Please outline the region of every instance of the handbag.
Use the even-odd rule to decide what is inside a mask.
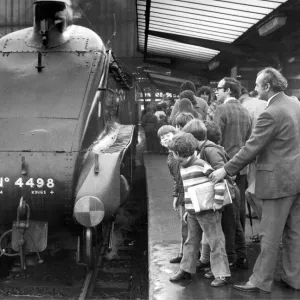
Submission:
[[[189,187],[187,190],[191,199],[195,212],[200,212],[213,209],[214,197],[215,196],[214,187],[215,184],[211,181],[210,180],[208,181],[195,186]],[[232,199],[230,191],[228,185],[226,178],[224,181],[225,182],[224,201],[222,207],[226,206],[224,205],[232,204]]]

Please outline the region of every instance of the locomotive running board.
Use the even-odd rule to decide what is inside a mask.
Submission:
[[[82,176],[79,180],[76,191],[76,196],[75,203],[84,196],[94,196],[101,200],[105,209],[105,219],[107,220],[113,216],[117,208],[120,207],[121,203],[124,199],[121,196],[121,190],[124,194],[124,184],[121,175],[122,162],[126,152],[132,143],[134,135],[134,125],[119,125],[116,129],[113,143],[108,147],[96,153],[90,152],[83,170],[81,171]],[[95,165],[95,154],[98,154],[97,158],[97,162]],[[95,166],[97,171],[95,173]]]
[[[109,153],[122,152],[120,151],[125,150],[129,147],[132,141],[133,137],[134,129],[134,125],[120,125],[120,127],[117,134],[117,137],[114,143],[107,149],[101,152],[104,153]],[[123,152],[123,156],[124,154],[125,151]]]

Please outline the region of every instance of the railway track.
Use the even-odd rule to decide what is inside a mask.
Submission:
[[[86,273],[85,267],[75,265],[75,251],[70,251],[52,250],[55,252],[53,256],[48,252],[43,257],[46,263],[30,268],[29,266],[26,272],[20,273],[9,272],[8,276],[0,280],[0,298],[9,299],[30,299],[34,298],[47,299],[78,299],[82,300],[89,299],[130,299],[130,293],[132,274],[132,263],[136,249],[135,241],[136,235],[134,225],[138,214],[140,214],[140,209],[136,204],[136,199],[129,199],[124,207],[120,208],[117,214],[114,222],[106,226],[103,241],[98,250],[97,259],[95,263],[95,268]],[[111,226],[115,227],[111,235]]]
[[[147,254],[147,217],[145,213],[146,209],[146,195],[143,171],[136,175],[137,180],[133,185],[133,189],[130,197],[123,207],[118,210],[114,222],[113,236],[110,230],[105,230],[103,241],[99,248],[97,261],[95,269],[87,273],[86,268],[76,265],[76,241],[71,250],[65,249],[65,246],[71,244],[70,239],[76,240],[77,235],[55,230],[56,234],[50,238],[47,252],[41,253],[44,264],[37,264],[31,268],[29,265],[25,273],[13,273],[11,264],[6,266],[7,260],[2,265],[0,256],[0,299],[79,299],[142,299],[147,298],[148,285]],[[33,261],[38,259],[35,257],[30,257]],[[143,273],[143,278],[139,275]]]

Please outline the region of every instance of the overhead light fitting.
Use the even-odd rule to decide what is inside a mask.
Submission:
[[[268,35],[278,29],[284,25],[285,25],[287,17],[283,16],[273,16],[272,18],[268,20],[258,27],[258,31],[260,36],[264,36]]]
[[[214,60],[208,63],[208,69],[211,71],[215,69],[219,66],[220,62],[215,60]]]
[[[294,62],[296,58],[294,57],[290,57],[288,60],[289,64],[290,63]]]

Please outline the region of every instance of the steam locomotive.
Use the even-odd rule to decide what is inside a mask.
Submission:
[[[64,218],[70,218],[80,225],[83,231],[78,246],[83,261],[89,268],[93,268],[95,233],[99,227],[113,216],[119,206],[125,201],[130,189],[136,139],[135,125],[137,120],[136,98],[136,83],[121,65],[111,50],[107,49],[99,36],[90,29],[72,24],[72,13],[70,0],[36,0],[33,5],[34,15],[33,27],[17,31],[0,38],[0,187],[0,221],[1,231],[0,242],[1,254],[20,256],[22,269],[26,268],[25,254],[32,252],[39,253],[47,248],[48,227],[59,223]]]

